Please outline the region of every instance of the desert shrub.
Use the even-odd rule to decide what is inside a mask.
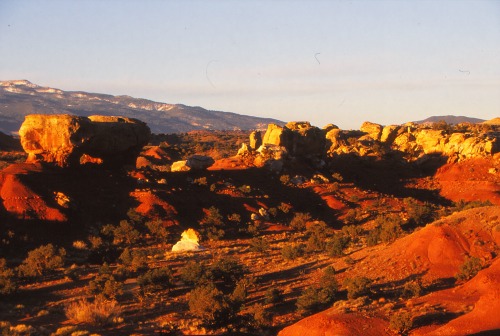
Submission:
[[[416,297],[420,296],[422,292],[422,288],[420,284],[416,281],[412,281],[405,283],[405,284],[402,291],[402,297],[405,298],[409,298]]]
[[[309,235],[306,246],[306,250],[310,252],[317,251],[324,251],[327,246],[327,238],[329,233],[327,224],[323,221],[315,221],[307,230],[307,234]]]
[[[333,257],[339,257],[343,256],[343,250],[349,246],[350,240],[349,236],[340,233],[336,233],[332,238],[327,247],[329,255]]]
[[[205,177],[202,177],[194,179],[193,184],[195,184],[201,186],[207,186],[208,184],[207,182],[207,178]]]
[[[241,222],[241,215],[237,213],[233,213],[233,214],[227,216],[228,220],[232,222],[239,223]]]
[[[235,311],[239,310],[246,300],[248,293],[248,289],[251,284],[250,280],[246,278],[242,278],[237,282],[235,287],[229,298],[234,311]]]
[[[346,278],[342,284],[347,288],[347,293],[348,299],[354,299],[368,294],[370,289],[369,286],[372,281],[368,278],[359,276],[352,278]]]
[[[174,277],[171,271],[168,267],[160,267],[162,268],[149,269],[146,273],[142,275],[137,278],[137,282],[140,287],[141,291],[144,295],[149,295],[153,294],[158,291],[171,288],[174,284]]]
[[[113,300],[106,300],[98,297],[93,303],[86,300],[82,300],[69,304],[65,311],[67,318],[77,323],[81,323],[96,326],[104,326],[112,324],[119,321],[119,317],[121,313],[121,308],[117,302]]]
[[[480,259],[472,256],[465,259],[464,263],[460,266],[459,271],[455,276],[456,278],[457,279],[462,281],[471,279],[473,277],[482,269],[482,263]]]
[[[296,213],[290,223],[290,227],[296,230],[305,230],[307,222],[311,221],[311,217],[309,213],[304,213],[298,212],[300,213]]]
[[[330,266],[324,270],[317,285],[306,288],[299,297],[296,304],[298,311],[303,313],[307,312],[311,312],[321,308],[333,302],[338,291],[339,286],[335,276],[335,270]]]
[[[378,244],[380,240],[380,228],[376,228],[374,229],[369,231],[367,235],[366,240],[368,246],[374,246]]]
[[[223,217],[220,213],[220,210],[213,206],[206,211],[204,218],[201,220],[202,230],[203,234],[210,240],[218,240],[222,238],[225,234],[224,229],[224,224]]]
[[[461,211],[479,207],[490,206],[493,204],[488,200],[486,201],[475,201],[467,202],[463,200],[459,201],[454,203],[454,205],[452,209],[452,211]]]
[[[158,241],[159,241],[163,242],[167,237],[168,236],[168,232],[166,228],[161,220],[156,219],[156,220],[147,221],[145,224],[147,228],[153,237]]]
[[[40,276],[50,271],[56,270],[58,268],[62,267],[64,263],[66,252],[64,248],[57,249],[51,244],[46,244],[48,245],[43,245],[29,252],[27,257],[18,268],[21,275],[28,276]]]
[[[351,241],[355,241],[362,235],[363,231],[362,227],[355,225],[346,225],[348,226],[343,226],[341,232],[350,237]]]
[[[279,210],[285,214],[288,214],[292,208],[292,206],[286,203],[282,202],[278,207]]]
[[[248,272],[245,266],[240,263],[235,259],[228,257],[230,258],[218,259],[212,264],[210,268],[211,277],[216,281],[221,280],[225,286],[233,288],[239,280],[243,278],[246,273]]]
[[[112,275],[108,265],[104,264],[100,269],[98,274],[96,275],[94,279],[89,282],[87,289],[88,294],[93,295],[100,298],[107,299],[113,299],[117,296],[123,294],[123,287],[122,283],[118,282],[113,275]]]
[[[281,253],[282,257],[286,260],[294,260],[304,255],[304,250],[302,244],[287,244],[281,249]]]
[[[379,230],[379,237],[382,242],[389,243],[394,241],[403,234],[403,229],[402,231],[401,225],[403,224],[403,220],[396,214],[392,214],[388,215],[383,215],[376,218],[375,221]]]
[[[390,329],[401,335],[405,335],[413,326],[413,319],[410,313],[408,312],[401,312],[399,313],[393,314],[390,319],[389,324]]]
[[[134,273],[147,268],[147,259],[143,252],[137,251],[132,251],[127,247],[122,252],[118,259],[124,267],[126,271]]]
[[[275,304],[281,302],[283,298],[283,296],[281,292],[278,288],[274,287],[272,287],[267,290],[264,297],[264,303],[267,304]]]
[[[0,295],[8,295],[14,293],[17,289],[17,285],[15,281],[14,280],[14,272],[12,269],[8,268],[6,264],[6,260],[2,258],[0,258]]]
[[[205,267],[201,263],[194,261],[188,261],[179,271],[179,275],[181,279],[185,284],[190,285],[195,285],[207,279],[206,275],[206,271]]]
[[[219,323],[224,323],[231,314],[229,300],[220,290],[219,291],[213,283],[208,283],[197,287],[192,290],[189,295],[189,300],[188,304],[190,313],[202,320],[205,324],[212,325]]]
[[[285,174],[286,175],[281,175],[279,179],[282,184],[287,185],[290,183],[290,176]]]
[[[139,240],[140,234],[129,221],[125,220],[120,221],[118,226],[115,227],[113,231],[114,239],[114,244],[119,244],[124,243],[129,245],[133,244]]]
[[[328,301],[333,301],[338,291],[339,287],[338,281],[335,276],[335,269],[331,266],[329,266],[324,269],[319,281],[319,287],[324,293],[324,295]]]
[[[272,207],[268,209],[268,213],[274,218],[276,218],[278,215],[278,209],[276,207]]]
[[[427,203],[421,204],[416,200],[410,197],[405,199],[404,200],[409,219],[410,224],[420,226],[430,222],[434,219],[435,215],[435,210],[431,204]]]
[[[262,304],[258,303],[255,303],[249,310],[249,314],[251,315],[252,319],[252,323],[255,328],[264,328],[270,325],[272,321],[271,315],[270,314]]]
[[[349,209],[344,217],[344,222],[351,225],[360,222],[362,219],[362,210],[358,208],[351,208],[353,209]]]
[[[269,244],[267,240],[265,238],[261,237],[254,237],[250,242],[251,248],[250,246],[251,251],[262,253],[264,253],[268,252],[269,248]]]

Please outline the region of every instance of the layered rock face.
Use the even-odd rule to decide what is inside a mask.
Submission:
[[[19,131],[22,147],[28,154],[28,162],[43,161],[53,163],[62,167],[75,166],[87,161],[101,162],[106,165],[113,166],[121,166],[127,164],[134,164],[141,149],[149,140],[151,134],[148,125],[136,119],[110,116],[99,116],[81,117],[69,115],[27,115]]]

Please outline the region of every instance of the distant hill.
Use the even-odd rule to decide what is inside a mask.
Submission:
[[[13,132],[17,132],[26,114],[69,114],[85,116],[98,114],[103,115],[118,115],[140,119],[147,123],[153,133],[178,133],[196,130],[239,130],[262,129],[270,123],[284,125],[284,122],[275,119],[255,117],[226,112],[207,110],[201,107],[195,107],[178,104],[160,103],[145,99],[135,98],[128,96],[116,96],[96,93],[65,91],[58,89],[38,86],[26,80],[13,80],[9,81],[0,81],[0,131],[8,134]]]
[[[444,121],[448,124],[457,124],[466,122],[473,123],[480,123],[486,121],[483,119],[475,118],[463,116],[459,116],[448,115],[444,116],[432,116],[423,120],[414,122],[418,124],[433,123],[441,121]]]

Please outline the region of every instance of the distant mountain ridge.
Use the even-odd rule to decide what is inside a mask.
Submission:
[[[84,116],[95,115],[117,115],[139,119],[147,123],[153,133],[178,133],[196,130],[240,130],[263,129],[270,123],[284,125],[285,123],[276,119],[255,117],[228,112],[206,110],[201,107],[196,107],[179,104],[171,104],[156,102],[150,100],[125,96],[117,96],[79,91],[64,91],[56,88],[42,87],[25,80],[12,80],[8,81],[0,81],[0,131],[7,133],[17,132],[26,114],[68,114]]]
[[[432,116],[423,120],[417,121],[414,122],[418,124],[433,123],[441,121],[444,121],[448,124],[457,124],[466,122],[473,123],[481,123],[485,121],[484,119],[462,116],[447,115],[445,116]]]

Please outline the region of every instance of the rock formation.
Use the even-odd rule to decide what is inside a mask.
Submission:
[[[19,131],[22,147],[28,154],[28,162],[43,161],[53,163],[62,167],[75,166],[81,164],[83,156],[99,159],[103,164],[111,166],[119,166],[127,164],[133,165],[142,147],[147,144],[150,136],[150,130],[146,124],[138,120],[129,118],[106,116],[98,116],[82,117],[67,115],[27,115]]]
[[[215,162],[213,158],[209,156],[197,155],[191,155],[187,160],[177,161],[172,164],[171,169],[172,172],[177,172],[195,170],[205,170],[214,164]]]

